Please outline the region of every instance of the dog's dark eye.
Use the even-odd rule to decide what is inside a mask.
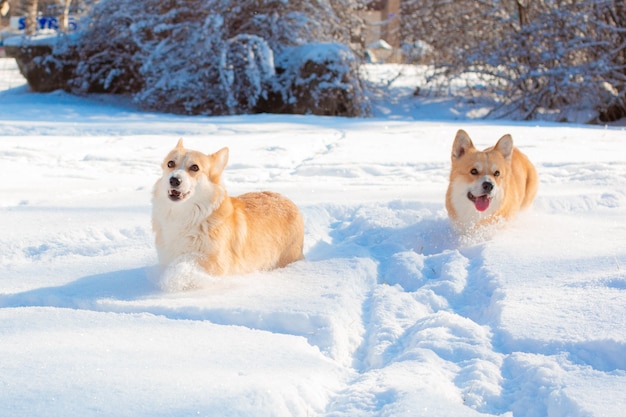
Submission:
[[[199,171],[199,169],[198,165],[194,164],[189,167],[190,171],[194,171],[195,172]]]
[[[494,177],[498,177],[500,175],[500,171],[495,171],[494,173]]]
[[[176,164],[175,163],[174,161],[170,161],[167,163],[167,167],[170,168],[174,168]]]
[[[478,175],[479,173],[477,169],[475,168],[474,168],[469,172],[473,175]]]

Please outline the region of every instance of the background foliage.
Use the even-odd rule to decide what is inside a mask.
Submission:
[[[21,51],[27,66],[33,63],[37,73],[25,75],[33,88],[45,91],[61,88],[80,94],[95,93],[129,94],[142,108],[186,114],[227,114],[265,112],[360,116],[368,114],[368,99],[358,67],[366,51],[363,37],[367,28],[359,10],[385,2],[362,0],[142,0],[46,0],[47,8],[63,3],[65,13],[70,5],[85,15],[75,35],[61,35],[51,54],[49,49]],[[416,88],[416,94],[455,94],[471,100],[478,98],[490,103],[490,117],[568,121],[607,122],[626,117],[626,2],[619,0],[402,0],[400,13],[368,27],[394,27],[400,22],[398,36],[406,63],[425,65],[428,80]],[[37,0],[19,1],[26,14],[36,6]]]
[[[348,45],[352,30],[360,21],[349,11],[360,7],[354,0],[293,2],[277,0],[252,1],[230,0],[101,0],[93,5],[76,47],[78,58],[76,74],[70,83],[73,91],[79,93],[102,92],[132,94],[136,102],[145,108],[188,114],[217,114],[250,113],[259,111],[349,115],[364,115],[368,109],[359,79],[353,51],[336,52],[338,45]],[[312,44],[321,44],[319,49],[327,54],[314,54],[318,61],[331,66],[323,74],[306,72],[308,55],[295,52],[303,61],[283,58],[284,53],[294,54],[294,49],[305,46],[308,50]],[[320,108],[319,103],[342,94],[349,104],[341,109]],[[306,94],[299,94],[292,89],[307,83]]]
[[[538,118],[547,113],[554,113],[558,119],[567,120],[569,115],[590,109],[595,112],[589,119],[603,121],[613,120],[626,116],[626,2],[603,0],[525,0],[477,1],[405,0],[402,4],[402,37],[408,45],[416,41],[424,41],[432,46],[436,79],[449,81],[469,72],[484,78],[483,89],[474,93],[488,95],[497,99],[501,105],[494,112],[501,116],[517,116],[526,119]]]

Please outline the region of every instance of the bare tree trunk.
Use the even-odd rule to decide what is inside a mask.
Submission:
[[[400,0],[388,0],[382,3],[384,3],[382,14],[384,24],[381,29],[381,38],[387,42],[392,46],[393,50],[392,54],[386,60],[386,62],[400,62],[400,57],[399,53],[400,41],[399,19],[400,9]]]
[[[72,0],[60,0],[61,4],[63,4],[63,11],[60,17],[59,18],[59,30],[63,32],[67,32],[69,28],[69,13]]]
[[[529,23],[528,11],[529,7],[528,1],[523,1],[517,0],[516,2],[519,22],[521,27],[527,26]]]
[[[26,18],[25,25],[25,33],[28,35],[33,35],[37,30],[37,26],[38,0],[24,0],[22,4],[24,12]]]

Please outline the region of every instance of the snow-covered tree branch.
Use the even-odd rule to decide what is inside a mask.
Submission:
[[[407,0],[403,5],[403,31],[406,42],[424,41],[432,45],[434,52],[434,64],[440,74],[445,74],[447,82],[462,74],[472,73],[484,80],[482,94],[489,94],[501,103],[494,113],[501,115],[517,114],[526,119],[547,117],[556,120],[580,119],[580,112],[592,109],[594,113],[582,117],[589,121],[612,120],[626,115],[626,5],[622,2],[599,0],[486,1]]]
[[[291,50],[315,43],[348,45],[359,21],[351,12],[358,7],[358,0],[316,0],[297,2],[274,0],[172,0],[164,2],[160,0],[100,0],[93,5],[74,46],[78,56],[75,75],[71,81],[72,90],[79,93],[102,92],[131,94],[136,102],[144,108],[191,114],[220,114],[292,111],[296,108],[305,113],[327,114],[330,110],[311,106],[322,101],[310,101],[308,106],[295,106],[283,101],[286,97],[292,100],[301,97],[281,89],[292,88],[296,81],[285,82],[285,74],[297,75],[297,71],[281,68],[283,75],[277,79],[274,57]],[[345,60],[334,53],[331,47],[328,61],[335,57],[334,65],[347,65],[344,70],[338,72],[331,68],[318,76],[327,77],[330,73],[342,78],[345,73],[352,73],[349,83],[334,82],[333,89],[345,88],[344,100],[356,102],[346,106],[348,116],[362,115],[366,106],[354,60]],[[319,88],[311,94],[338,94],[322,87],[322,83],[313,83],[308,88]],[[292,64],[302,66],[303,62]]]

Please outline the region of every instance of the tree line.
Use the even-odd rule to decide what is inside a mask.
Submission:
[[[296,2],[275,0],[73,0],[45,0],[56,4],[61,14],[67,16],[72,5],[86,11],[80,43],[73,46],[75,71],[70,90],[86,92],[133,92],[150,107],[165,103],[180,111],[200,111],[211,99],[198,100],[197,90],[180,92],[182,81],[194,81],[219,98],[213,104],[215,112],[244,111],[267,108],[274,99],[268,91],[280,92],[282,105],[293,100],[288,91],[308,76],[302,73],[287,80],[284,72],[289,70],[289,48],[315,43],[333,43],[349,47],[357,61],[364,56],[366,23],[357,12],[378,3],[370,0],[305,0]],[[425,90],[449,86],[461,79],[473,80],[459,93],[491,98],[496,104],[490,116],[532,119],[551,117],[555,120],[569,120],[572,114],[591,112],[584,117],[591,122],[604,122],[626,117],[626,0],[401,0],[399,15],[382,24],[397,24],[406,62],[427,64],[432,69]],[[359,90],[358,69],[351,64],[335,74],[335,80],[348,90]],[[38,0],[22,0],[19,5],[27,16],[36,15]],[[283,65],[268,72],[268,55],[268,47],[275,64]],[[238,91],[222,98],[226,87]],[[231,69],[225,73],[220,66],[227,62]],[[315,68],[317,79],[323,79],[320,68]],[[56,55],[67,58],[67,48]],[[346,55],[335,48],[335,58]],[[231,104],[224,108],[223,99]]]

